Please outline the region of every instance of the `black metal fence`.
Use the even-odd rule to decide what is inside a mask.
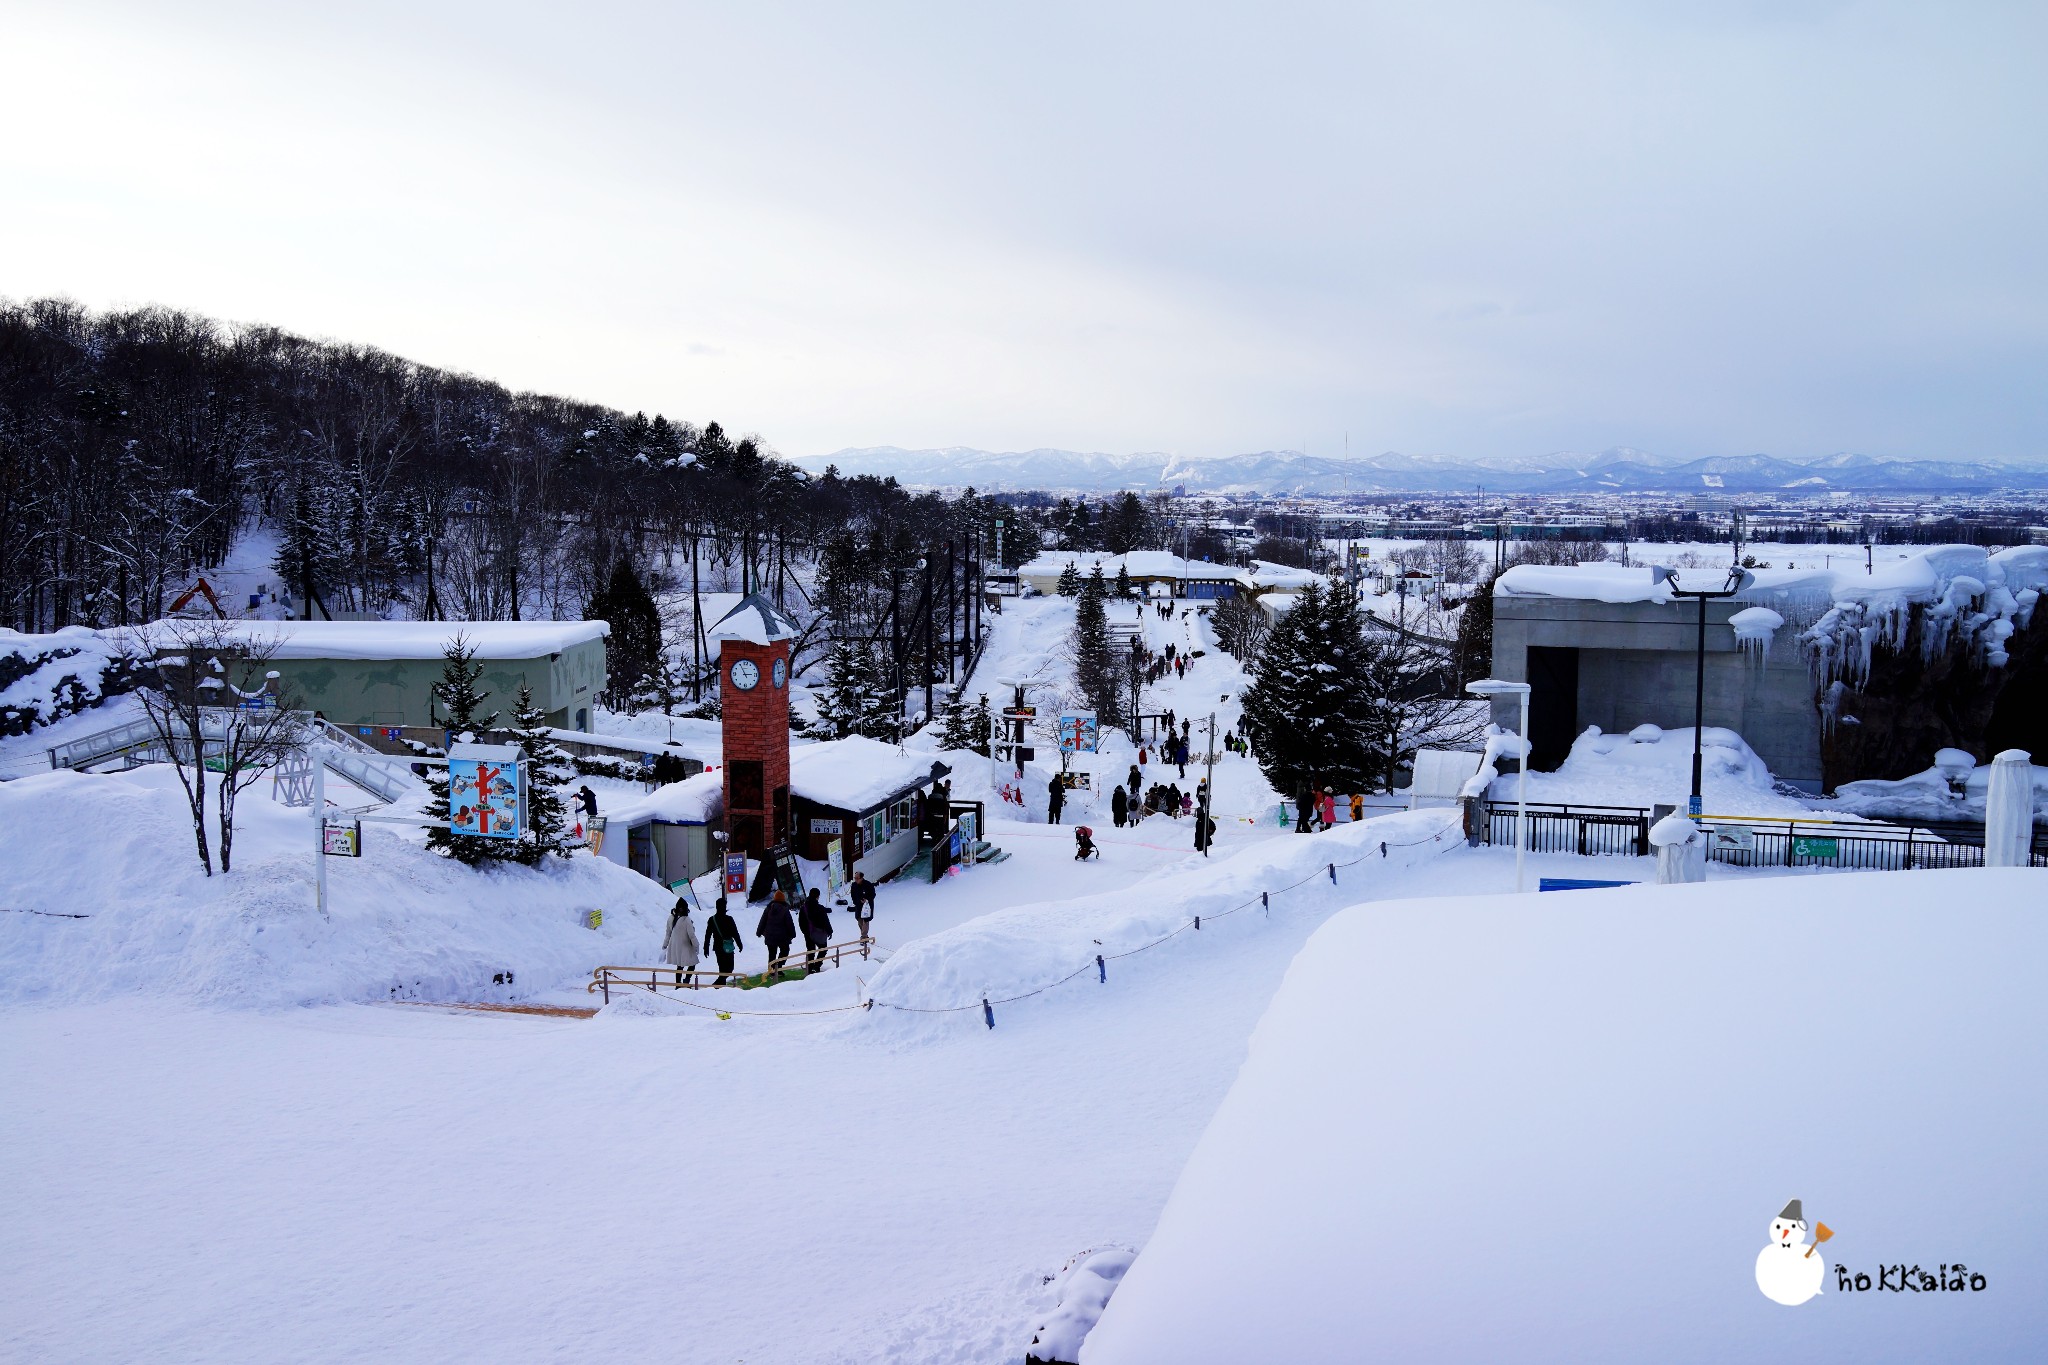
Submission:
[[[1531,852],[1576,854],[1583,856],[1648,856],[1650,812],[1642,808],[1577,805],[1542,805],[1531,803],[1527,808],[1528,833],[1524,844]],[[1517,812],[1513,805],[1493,804],[1486,824],[1488,843],[1514,847]]]
[[[1710,833],[1709,859],[1739,866],[1900,870],[1983,866],[1984,827],[1979,823],[1929,822],[1901,825],[1802,819],[1735,819],[1707,817],[1702,823]],[[1631,807],[1530,804],[1525,845],[1531,852],[1570,853],[1586,856],[1648,856],[1651,810]],[[1494,803],[1483,823],[1487,843],[1514,847],[1517,812],[1510,804]],[[2036,825],[2031,853],[2031,865],[2048,867],[2048,828]]]

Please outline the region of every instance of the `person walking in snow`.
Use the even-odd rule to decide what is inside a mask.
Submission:
[[[1048,823],[1060,824],[1065,797],[1065,785],[1060,774],[1054,774],[1049,781],[1048,790]]]
[[[586,824],[594,820],[598,813],[598,804],[596,795],[588,785],[584,784],[578,790],[575,799]]]
[[[1139,766],[1135,763],[1130,766],[1126,781],[1130,790],[1132,803],[1135,803],[1142,784],[1142,780]]]
[[[1190,755],[1190,746],[1188,737],[1184,734],[1177,743],[1175,754],[1176,762],[1180,777],[1184,779],[1186,775],[1186,768]]]
[[[1305,783],[1300,789],[1296,800],[1297,812],[1295,833],[1312,833],[1312,823],[1315,806],[1315,796],[1312,786]]]
[[[1125,825],[1129,808],[1128,797],[1124,788],[1120,786],[1114,789],[1111,802],[1111,810],[1114,828],[1122,829]]]
[[[665,961],[676,969],[676,983],[678,987],[684,986],[686,973],[693,973],[700,958],[698,935],[690,916],[690,903],[686,897],[678,897],[672,911],[665,940]]]
[[[1335,800],[1331,787],[1325,786],[1317,803],[1317,811],[1321,828],[1325,830],[1333,828],[1335,823]]]
[[[872,937],[871,928],[875,911],[876,897],[875,883],[868,881],[864,871],[855,870],[849,892],[852,909],[863,945],[863,957],[867,955],[867,945]]]
[[[769,975],[777,975],[783,970],[796,934],[796,928],[786,894],[782,889],[776,888],[757,925],[757,935],[767,947],[769,959]]]
[[[728,912],[727,897],[721,896],[716,900],[714,913],[708,920],[704,929],[704,943],[717,959],[718,974],[713,986],[723,986],[734,971],[734,962],[741,943],[741,934],[738,924]]]
[[[831,934],[830,910],[823,904],[819,888],[812,887],[808,892],[798,914],[798,920],[807,948],[805,967],[806,975],[815,974],[822,970]]]
[[[1362,793],[1355,793],[1349,797],[1350,818],[1353,823],[1362,821],[1364,817],[1364,803]]]

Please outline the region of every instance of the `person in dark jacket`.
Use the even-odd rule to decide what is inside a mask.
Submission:
[[[770,975],[777,974],[783,970],[796,934],[796,928],[786,893],[778,887],[763,911],[757,927],[757,935],[768,949]]]
[[[580,786],[575,798],[577,804],[586,822],[595,818],[598,813],[597,795],[587,784]]]
[[[1054,774],[1050,780],[1048,788],[1048,823],[1060,824],[1065,796],[1065,785],[1060,774]]]
[[[1131,795],[1131,799],[1135,802],[1141,786],[1142,778],[1138,765],[1134,763],[1130,767],[1127,777],[1127,782]]]
[[[824,905],[818,888],[810,888],[798,914],[798,921],[807,949],[805,968],[806,974],[815,974],[821,970],[824,964],[826,950],[830,943],[831,927],[828,908]]]
[[[1312,832],[1312,824],[1316,803],[1316,796],[1312,786],[1304,785],[1300,790],[1297,800],[1297,820],[1294,832],[1301,833]]]
[[[712,985],[723,986],[734,971],[734,962],[741,943],[741,933],[736,921],[728,912],[727,898],[722,896],[717,899],[714,914],[708,919],[704,928],[705,947],[716,957],[719,973]]]
[[[1183,737],[1174,743],[1174,758],[1180,778],[1185,779],[1186,775],[1186,766],[1189,755],[1189,745],[1187,739]]]
[[[1120,786],[1114,789],[1111,803],[1113,824],[1117,829],[1125,826],[1129,808],[1127,792]]]
[[[871,928],[875,911],[876,897],[876,885],[868,880],[864,871],[856,870],[848,889],[852,909],[863,945],[863,956],[867,957],[867,946],[872,937]]]

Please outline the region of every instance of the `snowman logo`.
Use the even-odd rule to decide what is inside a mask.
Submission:
[[[1770,1243],[1757,1255],[1754,1274],[1761,1293],[1775,1302],[1789,1306],[1801,1304],[1820,1293],[1827,1265],[1824,1258],[1818,1255],[1819,1244],[1833,1235],[1825,1223],[1817,1225],[1817,1237],[1812,1244],[1807,1243],[1808,1225],[1803,1215],[1802,1200],[1792,1198],[1770,1225]]]

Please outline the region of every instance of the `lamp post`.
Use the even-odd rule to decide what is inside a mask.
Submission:
[[[1731,566],[1725,583],[1721,589],[1686,589],[1679,587],[1676,573],[1668,568],[1657,568],[1652,575],[1657,582],[1670,582],[1673,596],[1697,600],[1696,669],[1694,739],[1691,766],[1691,787],[1688,804],[1688,818],[1697,819],[1703,815],[1702,779],[1704,674],[1704,657],[1707,601],[1731,598],[1748,589],[1754,581],[1754,575],[1738,566]]]
[[[1467,691],[1490,700],[1499,696],[1512,695],[1519,697],[1521,753],[1518,770],[1516,838],[1516,891],[1525,891],[1526,800],[1526,777],[1530,759],[1529,726],[1531,687],[1529,683],[1488,678],[1468,684]]]

